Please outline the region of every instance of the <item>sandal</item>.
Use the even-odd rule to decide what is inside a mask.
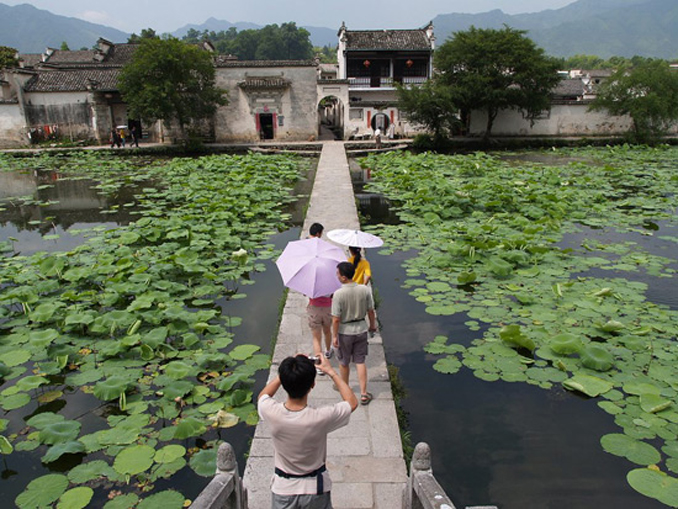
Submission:
[[[371,401],[373,398],[372,394],[368,392],[364,394],[361,394],[360,399],[360,403],[363,405],[368,405]]]

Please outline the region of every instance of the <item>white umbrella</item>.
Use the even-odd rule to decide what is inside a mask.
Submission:
[[[328,232],[327,237],[331,240],[341,245],[364,248],[375,248],[383,245],[383,240],[372,234],[358,230],[344,229],[336,229]]]

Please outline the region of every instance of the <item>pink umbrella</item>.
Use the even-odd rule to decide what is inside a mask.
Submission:
[[[312,298],[330,295],[342,286],[336,275],[336,267],[338,263],[346,261],[346,255],[341,248],[317,238],[312,238],[289,242],[281,255],[275,262],[286,286]]]

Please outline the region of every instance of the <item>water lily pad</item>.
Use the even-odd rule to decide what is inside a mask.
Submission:
[[[182,509],[184,505],[185,497],[178,492],[173,490],[166,490],[144,499],[137,505],[137,509],[156,509],[161,506],[164,509]]]
[[[627,475],[627,481],[631,487],[640,493],[646,496],[657,500],[671,507],[678,507],[678,479],[669,476],[662,472],[652,469],[646,468],[631,470]]]
[[[108,463],[102,460],[95,460],[85,463],[83,463],[72,468],[67,474],[70,482],[76,484],[82,484],[106,476],[112,469]]]
[[[594,344],[590,344],[585,347],[581,353],[581,361],[584,366],[590,369],[603,372],[608,371],[614,366],[614,358],[606,348],[600,345]]]
[[[135,475],[145,471],[153,465],[153,459],[156,451],[151,447],[146,445],[139,445],[126,448],[117,455],[114,461],[113,468],[120,474],[128,476]]]
[[[583,343],[579,336],[569,333],[562,333],[555,336],[549,341],[548,346],[556,353],[560,355],[568,355],[580,352],[583,346]]]
[[[139,500],[139,498],[136,494],[132,493],[117,496],[110,500],[104,505],[104,509],[127,509],[134,508]]]
[[[209,417],[210,421],[212,421],[212,425],[215,427],[224,428],[229,428],[235,426],[239,421],[239,417],[222,409],[215,414]]]
[[[530,351],[534,351],[536,347],[534,341],[523,333],[519,325],[507,325],[502,327],[499,333],[501,339],[506,343],[513,346],[526,349]]]
[[[23,364],[29,360],[31,356],[30,352],[26,350],[14,350],[7,352],[0,355],[0,361],[4,364],[9,367],[14,367]]]
[[[128,380],[119,376],[112,376],[97,383],[94,388],[94,395],[98,398],[104,401],[108,401],[119,398],[121,394],[122,394],[129,388],[130,384]]]
[[[231,350],[230,355],[233,359],[242,361],[249,358],[256,352],[261,348],[255,345],[249,345],[240,345]]]
[[[12,453],[14,449],[11,443],[4,435],[0,435],[0,453],[4,455],[8,455]]]
[[[40,442],[47,444],[56,444],[64,442],[69,442],[76,439],[80,431],[81,426],[80,422],[70,420],[66,421],[54,422],[43,427],[39,434]]]
[[[164,447],[156,452],[154,458],[155,462],[160,463],[169,463],[174,461],[179,458],[183,457],[186,453],[186,449],[182,446],[177,444],[171,444]]]
[[[577,374],[565,381],[561,384],[567,389],[577,391],[582,393],[591,397],[595,397],[605,393],[614,387],[612,383],[606,380],[596,377],[584,374]]]
[[[632,438],[623,434],[607,434],[601,438],[601,444],[604,450],[612,454],[626,458],[635,463],[641,465],[651,465],[657,463],[661,460],[661,455],[654,447],[646,443]]]
[[[165,374],[171,378],[177,380],[181,379],[191,374],[195,374],[196,370],[194,366],[192,366],[185,362],[181,361],[172,361],[166,366],[165,370]]]
[[[202,450],[195,454],[190,460],[189,465],[198,475],[205,477],[213,477],[216,471],[216,465],[217,449],[213,448]]]
[[[202,434],[206,431],[206,427],[203,422],[191,417],[181,420],[175,427],[174,438],[179,439],[183,439],[188,438],[194,436],[198,436]]]
[[[57,509],[82,509],[86,507],[92,499],[94,492],[90,487],[77,487],[69,490],[61,496],[57,505]]]
[[[18,496],[15,501],[16,505],[21,509],[36,509],[48,506],[58,499],[66,490],[69,483],[66,475],[56,474],[48,474],[33,480],[29,483],[25,491]]]
[[[60,442],[50,447],[46,453],[40,460],[44,463],[50,463],[58,459],[65,454],[70,454],[85,453],[85,446],[79,441],[72,441]]]
[[[640,395],[640,401],[641,407],[645,412],[650,413],[655,413],[660,412],[667,409],[672,405],[671,401],[660,396],[652,393],[644,393]]]
[[[437,360],[433,367],[437,371],[441,373],[448,374],[455,374],[461,369],[462,365],[460,361],[456,357],[452,356],[447,356],[447,357]]]
[[[17,409],[22,407],[30,403],[31,399],[29,395],[25,393],[19,393],[0,398],[0,405],[3,409],[7,411]]]

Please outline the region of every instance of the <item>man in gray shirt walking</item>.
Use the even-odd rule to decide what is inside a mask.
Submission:
[[[372,332],[376,331],[376,319],[371,288],[364,285],[359,285],[352,281],[355,269],[351,263],[343,262],[337,265],[337,277],[342,284],[341,288],[334,293],[332,304],[332,331],[333,343],[338,352],[337,357],[340,364],[340,374],[345,383],[348,385],[351,359],[355,363],[360,387],[360,404],[367,405],[372,399],[372,394],[367,391],[367,370],[365,361],[368,351],[368,330]],[[369,320],[369,328],[365,319],[366,315]]]

